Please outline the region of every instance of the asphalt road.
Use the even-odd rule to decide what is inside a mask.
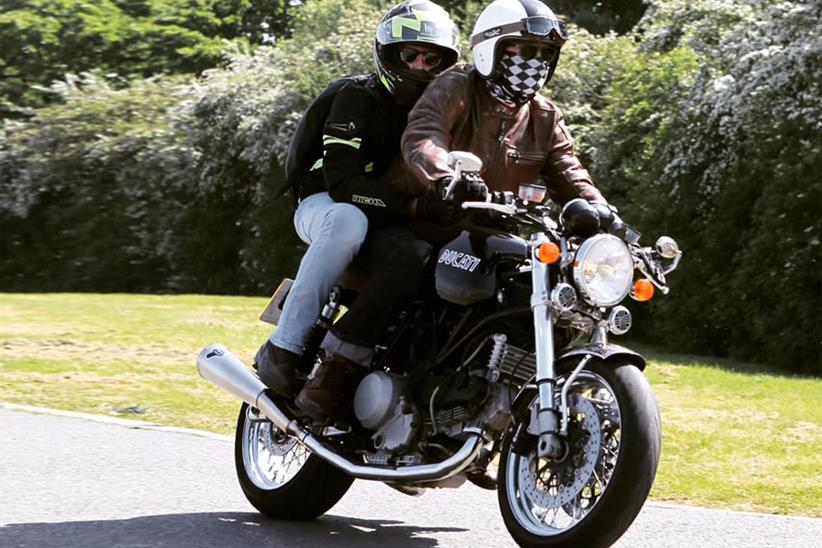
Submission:
[[[236,481],[233,465],[233,442],[227,437],[185,432],[126,421],[102,422],[85,417],[32,413],[0,405],[0,547],[81,547],[85,548],[290,546],[299,548],[342,546],[441,547],[514,547],[499,515],[495,494],[468,485],[456,490],[433,490],[418,498],[405,496],[379,483],[357,481],[345,497],[325,516],[312,522],[292,523],[265,519],[246,502]],[[797,547],[822,546],[822,520],[707,510],[649,503],[616,547]]]

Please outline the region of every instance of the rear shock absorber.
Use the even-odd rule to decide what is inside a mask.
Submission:
[[[340,310],[340,298],[341,290],[339,286],[334,286],[329,294],[328,300],[310,331],[307,337],[303,352],[297,367],[301,374],[307,375],[311,372],[317,361],[319,348],[326,334],[331,327]]]
[[[505,355],[507,338],[505,334],[496,334],[492,336],[493,344],[487,367],[488,369],[488,379],[492,382],[497,382],[501,374],[501,366]]]

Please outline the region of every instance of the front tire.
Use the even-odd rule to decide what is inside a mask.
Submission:
[[[647,379],[634,365],[624,362],[594,362],[579,374],[570,390],[569,405],[571,409],[567,451],[563,459],[552,461],[537,458],[535,437],[525,432],[531,415],[527,411],[517,414],[520,422],[513,425],[503,444],[499,472],[498,499],[505,524],[515,541],[523,547],[610,546],[625,532],[638,514],[652,486],[659,459],[661,440],[661,425],[656,401]],[[536,397],[535,393],[524,402],[530,408]]]
[[[241,487],[248,501],[260,512],[271,518],[287,520],[306,520],[315,518],[325,513],[339,501],[353,483],[353,478],[314,455],[296,441],[279,430],[253,407],[243,404],[238,417],[235,439],[235,466]]]

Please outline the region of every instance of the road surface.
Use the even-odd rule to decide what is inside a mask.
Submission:
[[[417,498],[403,495],[377,482],[356,481],[343,500],[317,521],[301,523],[278,522],[261,517],[245,500],[234,476],[233,443],[229,437],[164,428],[136,422],[98,419],[86,416],[32,412],[0,404],[0,547],[136,548],[141,547],[220,547],[287,546],[300,548],[342,546],[371,547],[514,547],[499,514],[495,493],[467,485],[457,490],[432,490]],[[822,546],[822,520],[709,510],[649,503],[616,547],[795,547]]]

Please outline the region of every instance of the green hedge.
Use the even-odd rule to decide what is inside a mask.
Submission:
[[[681,268],[671,278],[672,293],[644,305],[633,305],[640,337],[671,349],[760,360],[796,372],[822,373],[822,278],[819,274],[822,200],[820,122],[822,118],[822,42],[818,4],[743,0],[669,0],[654,3],[632,34],[595,36],[579,30],[563,51],[560,67],[547,93],[563,106],[577,141],[578,151],[611,201],[645,234],[646,243],[662,233],[676,237],[685,253]],[[380,13],[366,0],[306,2],[293,20],[294,37],[252,52],[230,52],[227,68],[208,71],[200,78],[182,76],[133,81],[129,87],[94,72],[52,86],[63,102],[39,110],[31,121],[7,121],[0,130],[0,220],[2,224],[0,289],[22,291],[53,290],[268,293],[282,275],[292,273],[303,248],[293,233],[289,203],[271,194],[282,178],[281,162],[300,112],[325,84],[339,75],[371,70],[370,46]],[[478,6],[472,3],[466,11],[472,19]]]
[[[295,19],[295,38],[250,53],[228,52],[228,68],[207,71],[202,78],[172,77],[137,80],[126,88],[97,73],[86,73],[51,86],[62,102],[39,110],[33,120],[7,121],[0,131],[0,198],[2,290],[58,290],[268,293],[282,275],[292,273],[302,251],[291,225],[292,208],[287,200],[271,195],[282,179],[281,162],[301,111],[328,82],[343,74],[371,70],[369,45],[380,14],[364,0],[337,0],[306,4]],[[346,28],[338,29],[338,13],[345,12]]]
[[[639,321],[643,337],[674,349],[768,362],[796,372],[822,373],[822,258],[820,254],[822,186],[818,171],[822,163],[822,38],[819,34],[822,8],[819,3],[738,1],[688,3],[669,14],[660,9],[647,19],[645,40],[634,58],[625,59],[611,84],[605,109],[592,138],[595,174],[629,219],[649,235],[668,233],[679,241],[686,255],[681,267],[671,278],[673,295],[655,302]]]

